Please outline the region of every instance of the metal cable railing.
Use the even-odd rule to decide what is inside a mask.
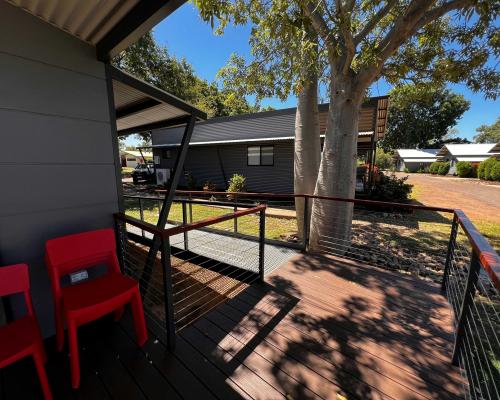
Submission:
[[[177,209],[169,217],[169,223],[182,225],[203,217],[215,218],[228,211],[234,211],[264,203],[274,211],[277,226],[286,219],[279,216],[280,210],[293,213],[298,199],[309,205],[316,204],[354,203],[352,223],[327,212],[328,222],[334,229],[318,238],[317,250],[337,257],[423,277],[441,283],[453,311],[455,337],[453,363],[459,366],[464,378],[466,398],[475,399],[499,399],[500,379],[500,262],[497,254],[461,211],[444,208],[363,200],[304,195],[290,195],[263,193],[186,192],[178,191]],[[259,226],[259,241],[255,240],[257,221],[250,215],[234,220],[215,223],[187,236],[178,235],[171,238],[173,254],[188,263],[195,261],[209,271],[229,272],[229,278],[238,276],[240,282],[245,283],[246,275],[253,272],[243,261],[251,259],[246,253],[255,255],[256,247],[245,248],[238,242],[220,249],[219,242],[210,235],[218,234],[222,237],[263,245],[265,232],[265,241],[272,241],[269,221],[272,217],[263,218],[261,209],[260,221],[265,220],[265,227]],[[183,319],[187,319],[197,311],[186,306],[192,297],[205,296],[200,283],[192,295],[184,285],[190,277],[198,276],[193,268],[176,283],[178,294],[175,299],[178,307],[175,313],[181,328]],[[234,271],[218,252],[234,254],[240,252],[241,265],[234,255],[232,259],[239,269]],[[189,259],[196,235],[200,235],[199,254],[205,248],[207,252]],[[307,248],[310,238],[308,227],[304,224],[301,248]],[[136,214],[147,221],[148,206],[146,199]],[[288,223],[295,225],[289,229],[298,231],[296,218],[289,218]],[[347,227],[349,234],[336,234]],[[204,277],[204,284],[210,281],[210,277]],[[289,240],[284,239],[281,244],[289,244]]]
[[[473,225],[463,212],[457,210],[455,212],[446,261],[444,277],[442,286],[452,307],[454,316],[455,340],[453,355],[453,364],[459,365],[468,383],[466,394],[466,399],[500,399],[500,259],[495,251]]]
[[[220,214],[220,208],[204,211],[202,219],[189,223],[186,210],[186,202],[181,202],[181,222],[170,221],[165,228],[159,228],[152,224],[122,213],[115,214],[116,228],[121,262],[124,273],[138,281],[143,299],[144,308],[149,320],[157,327],[166,331],[169,346],[174,347],[176,333],[222,303],[235,296],[255,281],[264,279],[264,250],[265,206],[247,207],[234,213],[231,208],[224,208],[225,214]],[[252,229],[257,233],[256,240],[250,241],[222,234],[226,230],[231,231],[234,219],[245,229]],[[161,242],[159,253],[153,260],[153,265],[148,265],[148,253],[155,237]],[[146,219],[147,204],[142,204],[140,218]],[[158,200],[143,198],[141,203]],[[207,209],[214,206],[210,204]]]

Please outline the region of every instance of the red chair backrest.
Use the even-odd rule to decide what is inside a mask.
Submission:
[[[101,264],[105,264],[110,268],[109,272],[120,272],[118,262],[117,263],[115,236],[113,229],[103,229],[64,236],[46,241],[46,262],[50,272],[53,276],[58,278],[76,271]]]
[[[28,315],[34,315],[30,292],[29,269],[27,264],[17,264],[3,267],[0,267],[0,297],[20,293],[24,294]]]

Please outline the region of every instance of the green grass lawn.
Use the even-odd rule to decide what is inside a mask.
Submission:
[[[267,216],[266,219],[266,238],[280,240],[284,240],[297,231],[295,219]],[[234,211],[232,207],[224,207],[208,206],[197,204],[192,204],[192,211],[193,223],[207,218],[219,216],[231,213]],[[259,235],[259,218],[258,214],[252,214],[238,218],[238,232],[244,234],[255,236]],[[144,208],[144,220],[149,223],[156,224],[158,219],[159,211],[159,205],[157,201],[143,200]],[[128,198],[126,202],[127,215],[140,219],[139,202]],[[168,220],[174,222],[182,222],[182,206],[178,203],[174,203],[171,208]],[[213,228],[231,231],[234,229],[234,220],[229,220],[209,226]],[[187,206],[188,220],[189,222],[189,206]]]
[[[402,216],[400,221],[387,221],[373,213],[371,219],[360,215],[355,218],[359,227],[365,221],[377,227],[373,234],[382,243],[389,242],[402,248],[419,251],[441,251],[446,248],[450,232],[452,216],[446,213],[428,212],[419,211],[412,214]],[[266,216],[266,239],[284,240],[297,234],[296,218],[272,216]],[[484,220],[475,220],[474,222],[479,230],[489,241],[495,249],[500,249],[500,223]],[[192,209],[193,221],[198,221],[234,212],[232,208],[193,204]],[[250,235],[257,236],[259,228],[259,216],[255,214],[238,218],[238,232]],[[159,203],[155,200],[143,200],[144,208],[144,220],[155,225],[159,214]],[[127,214],[136,218],[140,218],[138,199],[128,199],[126,202]],[[173,203],[168,221],[182,222],[182,206],[178,203]],[[233,231],[234,219],[210,226],[214,228]],[[465,244],[467,240],[463,234],[457,238]]]
[[[135,168],[127,167],[122,167],[121,170],[122,178],[126,177],[130,177],[134,169]]]

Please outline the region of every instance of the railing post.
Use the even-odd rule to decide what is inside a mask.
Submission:
[[[140,220],[144,222],[144,216],[143,201],[142,197],[139,197],[139,202],[140,216]],[[145,234],[144,230],[141,230],[142,234],[142,237],[145,237]]]
[[[309,235],[309,225],[308,221],[309,217],[309,212],[308,205],[309,199],[307,195],[303,195],[304,205],[303,203],[304,207],[303,219],[304,217],[303,224],[303,250],[305,251],[307,250]]]
[[[164,296],[165,319],[167,338],[167,346],[170,351],[174,351],[175,347],[176,338],[174,317],[173,298],[172,271],[171,265],[170,248],[169,238],[161,238],[161,259],[163,276]]]
[[[187,225],[187,211],[186,202],[183,198],[181,201],[182,207],[182,219],[183,225]],[[188,250],[188,231],[185,231],[183,235],[184,235],[184,250]]]
[[[238,218],[234,218],[233,223],[233,229],[234,233],[237,233],[238,231]],[[238,209],[236,204],[235,204],[233,208],[234,212],[236,213]],[[234,200],[234,202],[237,203],[238,199],[238,197],[239,196],[235,195]]]
[[[261,281],[264,281],[265,267],[265,213],[266,209],[264,207],[259,213],[259,276]]]
[[[454,213],[452,224],[449,241],[448,246],[447,253],[443,275],[441,286],[441,289],[444,293],[446,290],[447,282],[450,269],[451,262],[453,261],[453,251],[456,241],[457,234],[458,230],[458,217]]]
[[[193,194],[189,193],[189,222],[192,223],[193,221],[192,203],[192,195]]]
[[[480,270],[480,262],[479,257],[475,250],[473,250],[470,262],[466,285],[465,288],[460,309],[460,313],[457,321],[452,359],[453,365],[458,365],[459,352],[463,344],[466,327],[464,327],[471,313],[471,308],[473,304],[475,292]]]

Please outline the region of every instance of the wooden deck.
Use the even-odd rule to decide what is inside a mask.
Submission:
[[[155,338],[154,331],[143,349],[136,348],[129,315],[117,324],[107,319],[81,329],[82,385],[78,391],[71,391],[67,355],[54,353],[52,339],[47,344],[49,350],[48,372],[55,398],[68,399],[317,399],[449,399],[462,398],[462,381],[458,370],[450,366],[452,335],[450,309],[436,286],[402,275],[325,256],[298,255],[268,276],[265,284],[252,285],[181,332],[175,353],[168,353],[163,342]],[[39,398],[40,394],[34,369],[29,359],[4,369],[0,375],[0,400]]]

